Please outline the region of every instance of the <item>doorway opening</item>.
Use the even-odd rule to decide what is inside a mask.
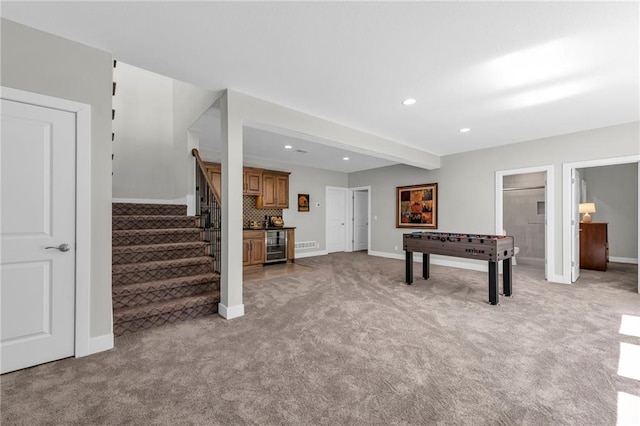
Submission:
[[[563,196],[562,220],[563,228],[563,282],[568,283],[574,282],[579,278],[580,248],[579,230],[581,218],[579,207],[579,202],[593,202],[595,206],[594,221],[612,221],[610,214],[617,214],[616,207],[623,210],[622,203],[627,207],[633,203],[630,221],[622,230],[620,234],[626,236],[617,238],[628,240],[630,232],[635,241],[627,241],[627,245],[635,245],[635,251],[631,251],[630,255],[625,254],[624,250],[610,254],[610,261],[625,263],[637,263],[638,253],[640,249],[640,216],[638,212],[640,205],[638,194],[640,186],[640,177],[635,178],[636,182],[630,182],[633,178],[627,179],[623,184],[605,183],[606,188],[602,190],[597,188],[603,184],[603,178],[612,183],[620,173],[612,168],[606,170],[603,166],[610,166],[635,164],[635,172],[634,176],[638,174],[637,169],[640,158],[639,155],[602,159],[563,164],[563,194],[572,194]],[[636,187],[628,193],[636,196],[636,202],[631,203],[627,200],[618,203],[610,200],[610,196],[631,185]],[[623,219],[617,218],[614,223],[618,226]],[[640,293],[640,274],[637,279],[638,283],[638,293]],[[598,215],[598,203],[602,206]],[[598,202],[593,201],[593,197],[597,198]]]
[[[350,219],[348,222],[349,226],[348,234],[350,235],[350,241],[348,245],[348,251],[369,251],[370,247],[370,186],[366,187],[349,188],[349,195],[350,199],[348,215]]]
[[[553,281],[554,261],[553,248],[554,214],[553,198],[547,188],[553,188],[553,166],[541,166],[537,167],[496,172],[496,214],[495,233],[499,235],[506,234],[514,237],[514,242],[518,252],[515,256],[515,264],[539,269],[547,280]]]

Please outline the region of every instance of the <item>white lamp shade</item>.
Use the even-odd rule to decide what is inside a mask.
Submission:
[[[579,213],[592,213],[596,212],[595,204],[593,203],[582,203],[580,204],[579,205]]]

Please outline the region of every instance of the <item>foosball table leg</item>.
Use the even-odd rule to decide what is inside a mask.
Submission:
[[[503,290],[504,296],[511,297],[512,295],[512,258],[508,258],[503,260]]]
[[[413,282],[413,252],[409,251],[406,251],[405,254],[406,255],[405,262],[405,268],[406,284],[411,285]]]
[[[488,261],[489,267],[488,275],[489,281],[489,303],[492,305],[499,305],[498,284],[499,266],[498,262]]]
[[[423,268],[422,275],[424,279],[428,279],[429,278],[430,266],[430,257],[429,253],[423,253]]]

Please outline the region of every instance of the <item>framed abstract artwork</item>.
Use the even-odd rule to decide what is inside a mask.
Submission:
[[[438,189],[437,183],[426,184],[400,187],[396,187],[397,193],[396,228],[416,228],[437,229]]]

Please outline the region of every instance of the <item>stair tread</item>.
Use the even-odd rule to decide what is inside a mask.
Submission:
[[[148,220],[169,219],[174,219],[178,218],[183,219],[197,219],[199,216],[179,215],[113,215],[113,219],[132,220],[130,219],[137,220]]]
[[[218,290],[200,295],[183,297],[178,299],[139,306],[115,309],[113,314],[114,322],[124,321],[128,321],[149,316],[157,315],[168,312],[177,311],[185,308],[203,305],[210,303],[216,303],[219,299],[219,292]]]
[[[141,252],[153,251],[174,250],[190,248],[199,248],[207,245],[209,243],[202,241],[193,241],[195,242],[172,243],[147,244],[143,245],[115,246],[112,247],[112,253],[118,253]]]
[[[123,273],[146,270],[175,268],[174,267],[195,265],[200,264],[214,262],[214,258],[207,256],[201,256],[197,257],[193,257],[180,259],[175,259],[156,261],[138,263],[134,263],[115,265],[112,266],[112,275]]]
[[[191,285],[205,283],[219,280],[220,276],[218,273],[212,272],[211,273],[182,277],[177,277],[168,279],[138,283],[115,286],[111,289],[114,296],[137,294],[146,292]]]
[[[187,209],[187,205],[171,204],[136,203],[112,203],[112,208],[113,216],[124,216],[145,214],[158,215],[166,214],[169,212],[182,215],[186,215]]]
[[[163,234],[180,233],[198,231],[198,232],[202,229],[195,227],[189,228],[165,228],[145,229],[123,230],[113,230],[112,232],[114,236],[121,235],[133,235],[156,234]]]

